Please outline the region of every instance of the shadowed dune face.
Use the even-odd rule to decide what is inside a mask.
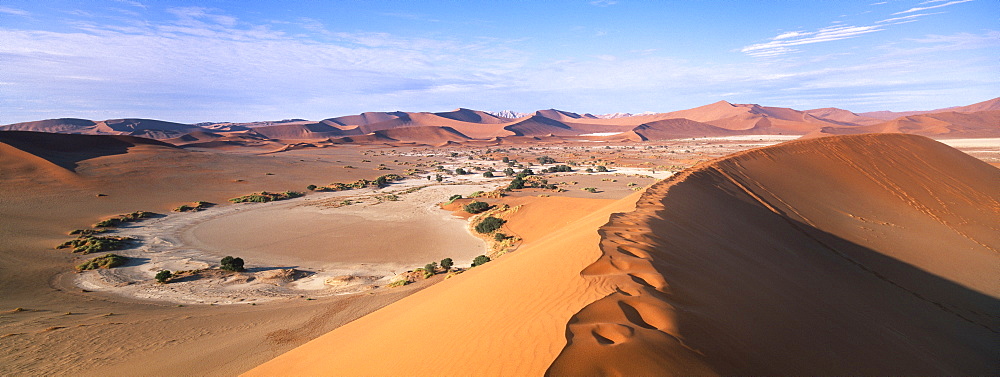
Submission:
[[[75,170],[79,161],[104,156],[128,153],[128,149],[140,145],[145,145],[169,148],[174,148],[173,145],[153,140],[128,136],[93,135],[59,134],[23,131],[0,131],[0,142],[27,153],[38,157],[70,171]]]
[[[613,284],[617,291],[583,308],[567,324],[567,344],[546,375],[662,375],[741,374],[780,375],[997,374],[995,343],[1000,326],[1000,289],[996,277],[1000,267],[1000,170],[927,138],[899,135],[862,135],[795,142],[739,154],[711,163],[654,186],[639,200],[637,211],[616,216],[601,229],[603,256],[583,272],[597,284]]]

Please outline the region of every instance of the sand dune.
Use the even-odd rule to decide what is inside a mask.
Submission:
[[[1000,110],[995,111],[983,111],[970,113],[950,112],[941,112],[907,116],[890,121],[869,126],[857,127],[825,127],[819,130],[819,134],[849,134],[872,133],[905,133],[940,138],[987,138],[1000,136]]]
[[[61,133],[77,133],[97,125],[94,121],[84,119],[70,118],[61,118],[57,119],[52,119],[37,121],[18,123],[8,125],[0,126],[0,130],[7,131],[29,131],[38,132]]]
[[[495,116],[486,112],[467,109],[463,108],[460,108],[454,111],[434,113],[434,115],[463,122],[475,123],[492,124],[507,123],[508,121]]]
[[[431,145],[440,145],[448,142],[469,140],[469,138],[461,133],[452,128],[448,127],[419,126],[415,127],[410,127],[389,129],[374,132],[374,135],[384,137],[403,142],[412,142]]]
[[[1000,97],[966,106],[955,107],[951,107],[940,109],[924,111],[906,111],[902,112],[882,111],[861,113],[858,115],[885,120],[891,120],[903,117],[943,112],[961,112],[966,113],[984,111],[991,111],[1000,110]]]
[[[695,137],[705,137],[728,136],[737,134],[737,132],[707,124],[685,119],[665,119],[640,125],[632,130],[635,134],[639,136],[641,141],[654,140],[662,140]]]
[[[703,164],[651,187],[638,200],[634,196],[595,211],[508,256],[427,289],[329,333],[252,370],[247,375],[699,375],[800,375],[997,374],[996,335],[1000,328],[1000,257],[1000,170],[930,139],[909,135],[860,135],[803,140],[741,153]]]
[[[153,140],[129,136],[87,135],[62,134],[22,131],[0,131],[0,143],[45,160],[53,164],[69,170],[75,170],[78,161],[103,156],[126,153],[130,148],[142,145],[166,148],[174,148],[173,145]]]

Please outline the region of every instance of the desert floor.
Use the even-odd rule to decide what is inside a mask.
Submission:
[[[0,315],[0,375],[235,375],[250,369],[308,341],[444,279],[441,275],[398,288],[385,287],[395,275],[450,256],[462,267],[487,248],[467,227],[466,221],[436,206],[451,197],[507,185],[508,177],[482,178],[484,168],[503,170],[502,156],[526,165],[543,156],[576,163],[575,172],[546,174],[546,178],[566,191],[527,189],[489,202],[523,207],[507,224],[528,244],[559,228],[560,224],[637,192],[657,181],[696,163],[742,150],[782,142],[788,137],[711,138],[628,144],[580,143],[478,147],[461,146],[425,147],[340,146],[265,154],[255,150],[172,149],[139,145],[126,153],[84,158],[67,156],[76,165],[72,175],[45,173],[0,176]],[[132,224],[117,231],[142,239],[140,245],[117,253],[135,257],[132,264],[114,271],[76,273],[72,267],[91,258],[52,248],[71,237],[66,232],[87,227],[103,218],[142,209],[166,215]],[[411,178],[384,188],[308,194],[303,198],[264,204],[228,204],[229,198],[260,191],[304,190],[306,185],[371,179],[389,173],[407,175]],[[243,257],[257,281],[227,281],[225,276],[158,285],[150,279],[159,268],[182,270],[215,266],[224,254]],[[994,166],[1000,165],[1000,141],[945,141]],[[170,209],[198,200],[219,204],[201,213],[173,213]],[[270,276],[267,272],[293,268],[305,273],[293,279]],[[449,170],[462,166],[474,174],[454,175],[438,171],[438,167]],[[607,165],[608,173],[584,173],[583,168]],[[573,210],[559,211],[559,205],[573,205]]]

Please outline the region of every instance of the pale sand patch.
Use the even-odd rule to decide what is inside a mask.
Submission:
[[[941,139],[936,141],[938,141],[955,148],[1000,148],[1000,138],[974,138],[972,139]]]
[[[396,274],[445,258],[453,258],[457,265],[468,265],[475,256],[486,253],[482,241],[468,233],[465,221],[437,208],[436,204],[455,194],[467,195],[471,192],[493,190],[497,185],[435,185],[404,193],[428,182],[410,180],[379,190],[370,189],[308,195],[304,198],[268,203],[255,203],[221,206],[195,213],[178,213],[120,228],[115,232],[141,240],[141,247],[115,252],[135,259],[127,265],[115,269],[83,272],[76,277],[76,284],[83,289],[109,292],[131,297],[180,303],[208,303],[223,304],[259,302],[308,294],[315,297],[359,292],[388,283]],[[218,261],[225,255],[239,256],[246,261],[247,273],[239,275],[214,274],[162,284],[155,283],[152,278],[160,270],[182,271],[203,269],[218,266]],[[276,279],[271,276],[292,268],[304,272],[295,279]],[[391,194],[397,195],[398,201],[376,200]],[[333,208],[348,199],[359,203]]]

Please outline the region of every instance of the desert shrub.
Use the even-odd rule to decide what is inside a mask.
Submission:
[[[461,168],[457,168],[456,170],[455,168],[455,174],[458,175],[464,175],[468,173],[465,169]]]
[[[509,163],[510,161],[509,157],[503,157],[501,161],[504,163]]]
[[[525,188],[524,187],[524,181],[522,178],[518,177],[513,180],[508,186],[508,190],[512,190]]]
[[[229,201],[234,203],[255,202],[267,202],[290,199],[300,197],[305,194],[301,192],[287,191],[280,193],[273,193],[262,191],[263,192],[250,194],[235,198],[229,199]]]
[[[509,168],[509,167],[503,171],[506,176],[514,176],[515,174],[515,172],[513,168]]]
[[[433,262],[426,264],[423,269],[424,273],[424,277],[427,278],[434,275],[437,267],[437,263],[436,262]]]
[[[316,185],[312,184],[311,184],[306,187],[308,191],[314,191],[317,187]]]
[[[56,247],[57,249],[68,248],[72,248],[74,253],[88,254],[98,252],[118,250],[124,248],[132,238],[121,236],[94,236],[86,235],[73,240],[67,241]]]
[[[238,257],[226,256],[221,260],[220,264],[220,268],[224,270],[233,271],[237,272],[244,271],[244,263],[243,259]]]
[[[494,236],[494,240],[498,242],[501,241],[502,241],[508,237],[506,234],[497,232]]]
[[[101,268],[111,268],[121,266],[127,262],[128,258],[114,254],[108,254],[94,258],[84,263],[77,266],[77,270],[83,271]]]
[[[592,193],[596,193],[597,191],[597,189],[593,187],[586,187],[581,190],[583,190]]]
[[[168,270],[160,270],[155,276],[155,280],[160,283],[165,283],[169,281],[169,279],[174,275]]]
[[[475,214],[483,212],[490,208],[490,205],[485,202],[475,201],[466,205],[462,207],[465,211],[471,214]]]
[[[557,163],[555,159],[548,156],[542,156],[537,158],[538,163],[541,164],[552,164]]]
[[[439,174],[437,174],[436,177],[436,181],[438,182],[442,182],[443,180],[443,176]]]
[[[544,170],[546,172],[552,173],[559,172],[572,172],[573,170],[567,165],[557,165],[552,167],[551,167]]]
[[[412,283],[408,280],[402,279],[404,280],[398,280],[391,283],[387,286],[391,288],[404,286],[409,284]]]
[[[585,169],[585,172],[588,173],[593,173],[595,172],[594,169],[590,168]]]
[[[483,173],[483,177],[488,178],[493,178],[494,176],[493,172],[487,171]]]
[[[501,226],[507,221],[492,216],[488,216],[475,226],[476,231],[480,233],[485,234],[491,233],[501,228]]]
[[[599,172],[607,172],[609,171],[606,166],[602,165],[600,165],[596,167],[596,171]]]
[[[108,230],[102,229],[77,229],[70,232],[69,231],[69,235],[89,236],[90,235],[102,233],[106,232]]]
[[[471,266],[474,267],[490,262],[491,260],[488,256],[484,255],[480,255],[480,256],[475,257],[473,261]]]
[[[146,218],[151,217],[155,213],[144,211],[137,211],[131,213],[119,215],[116,217],[109,219],[103,220],[94,225],[95,228],[110,227],[116,227],[124,223],[137,221]]]
[[[453,261],[452,258],[446,258],[440,261],[440,266],[447,271],[448,270],[450,270],[453,265]]]
[[[461,199],[462,197],[462,195],[460,194],[456,194],[449,197],[449,203],[455,201],[453,200]]]

